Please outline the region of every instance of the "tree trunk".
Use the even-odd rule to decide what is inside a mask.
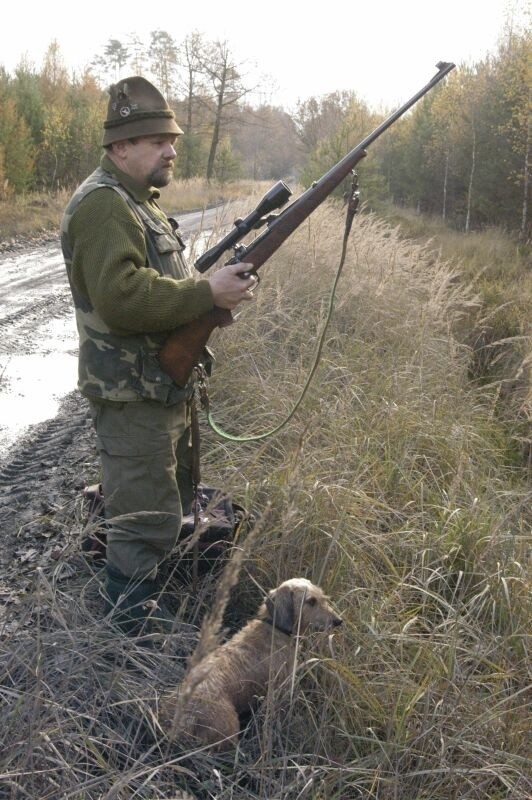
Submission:
[[[183,178],[187,180],[192,177],[192,163],[191,143],[193,115],[192,109],[194,94],[194,73],[191,65],[189,63],[188,72],[188,84],[187,107],[185,129],[185,159],[183,167]]]
[[[448,185],[449,164],[450,158],[450,154],[448,150],[446,154],[444,177],[443,188],[443,196],[442,219],[445,220],[446,218],[447,201]]]
[[[528,224],[528,205],[529,183],[529,170],[530,148],[530,116],[527,122],[527,139],[524,164],[523,197],[522,214],[520,234],[520,238],[523,242],[527,240]]]
[[[210,181],[214,172],[214,166],[218,144],[219,144],[220,132],[221,123],[226,82],[226,70],[224,66],[222,78],[218,92],[216,112],[207,167],[207,173],[206,175],[207,181]]]
[[[473,129],[473,134],[472,157],[467,199],[467,208],[465,228],[465,232],[468,233],[470,229],[471,213],[473,186],[476,162],[476,132],[474,127]]]

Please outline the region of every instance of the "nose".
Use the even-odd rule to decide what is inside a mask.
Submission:
[[[164,153],[164,157],[168,159],[175,159],[176,155],[176,151],[172,143],[168,143],[166,148],[165,149]]]
[[[337,627],[343,624],[343,622],[342,618],[338,617],[335,617],[333,620],[333,626],[336,627]]]

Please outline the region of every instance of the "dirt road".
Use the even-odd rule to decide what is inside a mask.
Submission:
[[[75,390],[77,367],[77,337],[70,293],[58,241],[54,238],[29,249],[11,249],[0,254],[0,528],[2,539],[0,550],[0,603],[14,592],[11,578],[16,579],[17,591],[25,588],[36,567],[57,559],[76,533],[72,518],[82,525],[81,488],[98,479],[98,468],[87,404]],[[217,209],[179,216],[182,234],[192,247],[200,251],[199,239],[212,227],[217,216]]]

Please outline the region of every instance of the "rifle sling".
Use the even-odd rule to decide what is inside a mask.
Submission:
[[[200,394],[200,401],[206,415],[209,426],[215,434],[228,441],[239,442],[248,442],[266,439],[274,435],[283,429],[295,415],[307,393],[319,365],[327,331],[333,315],[334,300],[338,283],[342,273],[347,253],[348,240],[352,225],[353,219],[358,209],[359,202],[358,181],[357,174],[354,170],[352,185],[347,201],[347,208],[343,239],[342,254],[331,289],[326,317],[320,336],[313,363],[305,383],[298,398],[287,416],[275,427],[262,433],[253,435],[233,435],[221,429],[212,418],[208,394],[205,380],[201,375],[198,383]]]
[[[191,438],[192,458],[192,463],[191,467],[193,490],[194,520],[194,534],[198,531],[200,519],[200,496],[199,487],[201,479],[200,458],[200,432],[198,411],[196,401],[195,391],[190,401]],[[199,549],[199,543],[197,537],[193,547],[192,580],[194,591],[197,587],[198,575]]]

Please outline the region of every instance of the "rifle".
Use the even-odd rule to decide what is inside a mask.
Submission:
[[[218,260],[227,249],[234,248],[234,255],[226,264],[242,262],[254,265],[242,273],[243,277],[254,274],[295,230],[333,191],[352,172],[357,163],[367,155],[366,149],[377,139],[423,96],[449,73],[456,65],[448,62],[439,62],[436,66],[438,71],[434,77],[408,101],[385,120],[370,134],[299,197],[280,213],[272,215],[271,212],[285,205],[292,193],[288,186],[282,181],[277,182],[260,201],[256,209],[243,219],[237,219],[233,230],[195,262],[196,269],[203,273]],[[209,337],[215,328],[229,326],[234,320],[230,310],[216,307],[189,323],[179,327],[168,336],[159,353],[159,362],[163,370],[170,375],[178,387],[183,388],[187,383],[195,366],[201,362]],[[249,232],[264,225],[268,227],[248,245],[236,244]]]

